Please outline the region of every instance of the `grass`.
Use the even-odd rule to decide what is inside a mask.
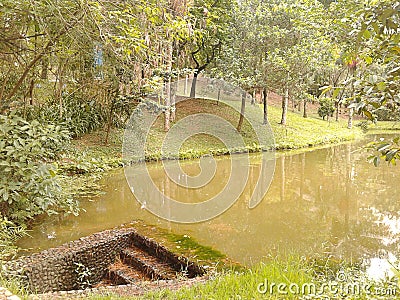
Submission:
[[[21,298],[19,299],[28,299],[30,293],[29,292],[27,288],[21,285],[19,278],[12,278],[14,279],[6,278],[8,279],[3,278],[1,274],[0,275],[0,287],[4,287],[6,288],[15,295],[19,295],[17,296]]]
[[[312,147],[321,145],[338,143],[355,139],[363,136],[362,130],[357,127],[350,129],[347,128],[347,121],[341,118],[339,122],[333,121],[325,121],[319,118],[312,117],[304,118],[298,113],[288,112],[288,123],[286,127],[279,124],[281,113],[281,109],[274,107],[269,107],[269,120],[275,136],[276,149],[283,150],[297,149],[301,148]]]
[[[87,299],[96,300],[121,299],[169,299],[173,300],[184,299],[298,299],[370,299],[383,289],[391,294],[381,298],[376,297],[372,299],[399,299],[398,292],[394,295],[393,294],[397,287],[395,279],[384,282],[373,282],[364,276],[358,266],[344,263],[335,266],[335,270],[329,269],[329,261],[320,265],[315,265],[315,261],[299,256],[293,255],[285,258],[272,258],[265,262],[260,263],[252,268],[241,272],[233,271],[223,272],[212,278],[206,283],[184,288],[174,291],[167,289],[149,292],[141,296],[119,296],[115,294],[93,294]],[[355,285],[359,287],[360,293],[350,288]],[[316,295],[312,295],[314,286]],[[367,285],[371,286],[368,293]],[[348,289],[345,284],[351,284]],[[278,284],[282,285],[278,291]],[[330,284],[333,288],[328,288]]]
[[[379,121],[375,124],[369,124],[368,126],[368,130],[371,131],[375,132],[376,131],[392,131],[392,130],[396,131],[400,131],[400,122],[392,121]]]
[[[183,299],[266,299],[265,295],[270,299],[283,299],[278,296],[260,294],[257,290],[258,285],[268,279],[269,282],[284,283],[292,282],[300,285],[309,282],[313,279],[310,268],[304,265],[298,257],[294,258],[290,258],[284,261],[276,260],[258,265],[250,270],[246,270],[239,272],[233,270],[222,272],[217,275],[204,284],[200,284],[187,288],[183,288],[177,291],[173,291],[165,289],[154,292],[149,292],[142,296],[132,296],[134,297],[119,296],[115,294],[94,294],[89,296],[88,299],[95,300],[122,299],[175,299],[173,300]],[[297,299],[297,297],[292,297],[288,299]]]
[[[363,135],[362,130],[357,127],[350,130],[347,127],[347,122],[344,120],[329,122],[314,118],[304,118],[297,112],[288,111],[288,121],[286,126],[280,125],[281,109],[276,107],[271,106],[269,109],[269,120],[275,139],[275,149],[280,150],[286,150],[303,148],[352,140]],[[223,118],[236,127],[240,115],[235,110],[224,104],[217,105],[215,101],[200,99],[180,102],[177,108],[177,121],[179,121],[182,117],[192,113],[211,113]],[[198,157],[204,154],[226,154],[230,151],[217,139],[209,135],[201,134],[193,136],[182,144],[180,151],[180,158],[191,158]],[[239,152],[257,152],[264,148],[256,140],[255,132],[266,132],[265,126],[262,125],[262,108],[258,105],[255,106],[247,105],[245,115],[251,122],[245,121],[241,133],[244,137],[245,147],[241,149],[233,149]],[[156,123],[150,134],[147,152],[149,159],[156,159],[161,157],[161,149],[156,145],[161,145],[165,134],[163,130],[161,117]],[[238,110],[240,109],[240,103],[236,102],[227,103]],[[209,124],[209,130],[214,131],[213,124]]]
[[[295,283],[300,286],[304,284],[312,281],[311,270],[303,265],[296,257],[285,261],[275,261],[259,265],[251,269],[241,273],[235,272],[229,272],[218,276],[204,285],[198,285],[192,288],[184,288],[178,291],[174,292],[167,290],[149,293],[142,297],[132,298],[133,299],[264,299],[267,297],[271,299],[282,299],[282,295],[266,293],[262,294],[257,289],[260,284],[264,284],[260,288],[262,291],[265,281],[277,283]],[[298,295],[289,296],[288,299],[297,299]]]
[[[286,126],[280,125],[281,109],[270,105],[268,109],[269,122],[275,138],[274,148],[278,150],[284,150],[299,149],[349,141],[363,136],[362,130],[356,126],[352,129],[347,129],[347,121],[342,119],[338,122],[332,121],[325,121],[315,117],[303,118],[299,112],[288,111],[288,121]],[[262,123],[262,107],[258,105],[247,105],[245,115],[250,122],[245,119],[241,132],[245,145],[229,149],[217,138],[208,134],[195,134],[184,141],[179,150],[179,159],[185,159],[197,158],[205,154],[222,155],[231,153],[258,152],[265,148],[257,141],[255,132],[266,132],[266,128]],[[222,118],[230,123],[233,127],[237,126],[239,115],[237,111],[240,107],[240,102],[228,102],[229,106],[212,100],[200,99],[178,102],[176,113],[176,122],[191,114],[209,113]],[[101,131],[86,135],[74,141],[73,146],[86,152],[89,157],[112,157],[116,160],[122,160],[121,153],[123,134],[123,130],[113,130],[111,142],[107,145],[103,144],[105,134]],[[159,160],[164,158],[161,152],[161,146],[166,135],[163,124],[162,114],[156,121],[150,131],[145,147],[147,160]],[[207,131],[215,131],[214,124],[208,124]],[[176,136],[177,140],[184,140],[184,137]],[[268,141],[268,147],[272,146],[272,141]]]

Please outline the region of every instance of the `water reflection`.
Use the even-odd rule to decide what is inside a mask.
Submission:
[[[400,174],[399,167],[382,165],[377,169],[366,161],[367,154],[361,148],[362,142],[331,147],[299,154],[278,154],[274,179],[268,192],[259,206],[250,210],[247,205],[259,173],[261,160],[257,154],[250,157],[251,169],[246,188],[237,202],[225,213],[209,221],[196,224],[178,224],[161,220],[149,213],[134,199],[121,170],[105,178],[105,194],[84,205],[86,212],[77,217],[70,217],[63,219],[49,219],[43,224],[34,228],[31,237],[20,242],[22,247],[31,247],[35,251],[49,247],[101,230],[109,228],[137,219],[166,228],[178,233],[191,235],[203,244],[215,247],[235,260],[250,265],[261,260],[268,255],[282,254],[294,251],[309,256],[316,254],[352,259],[360,258],[374,262],[371,258],[387,259],[389,255],[396,256],[399,252],[398,242],[400,235],[400,207],[399,198],[400,186],[397,179]],[[170,196],[183,201],[201,201],[207,196],[215,194],[226,183],[230,164],[230,159],[222,158],[216,160],[217,170],[212,184],[200,190],[179,188],[167,178],[160,164],[152,164],[151,174],[160,190]],[[197,162],[186,162],[181,166],[190,176],[194,176],[200,171]],[[180,180],[185,180],[185,176],[180,176]]]

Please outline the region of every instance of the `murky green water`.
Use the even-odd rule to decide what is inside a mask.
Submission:
[[[21,241],[20,246],[36,251],[60,244],[95,232],[139,219],[151,224],[156,224],[177,233],[190,235],[201,243],[215,248],[237,261],[250,265],[261,260],[266,256],[292,252],[301,253],[305,255],[323,254],[332,254],[338,257],[355,258],[362,258],[371,264],[370,273],[375,272],[375,264],[379,270],[385,258],[399,254],[398,242],[400,237],[400,187],[399,183],[400,167],[383,164],[377,169],[366,161],[367,154],[360,147],[366,142],[357,142],[320,149],[299,154],[277,154],[275,175],[270,188],[260,205],[253,209],[247,208],[248,192],[255,183],[251,179],[240,199],[225,213],[209,221],[196,224],[178,224],[161,220],[145,210],[133,197],[122,170],[112,173],[104,179],[106,193],[83,204],[86,211],[78,217],[70,217],[63,219],[49,219],[32,230],[31,237]],[[166,193],[182,201],[201,201],[211,195],[217,193],[226,181],[231,162],[228,158],[218,158],[217,163],[217,171],[211,185],[199,191],[192,190],[188,191],[174,187],[172,182],[168,181],[160,164],[151,164],[150,172],[159,187]],[[193,176],[200,171],[197,161],[183,163],[183,169]],[[251,158],[252,172],[258,173],[260,157],[252,154]]]

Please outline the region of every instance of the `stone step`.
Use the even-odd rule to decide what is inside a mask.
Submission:
[[[147,252],[139,248],[133,246],[122,250],[120,256],[122,261],[126,264],[133,267],[142,272],[151,279],[156,280],[163,280],[174,279],[178,276],[176,270],[167,263],[158,258],[151,255]]]
[[[144,280],[148,280],[150,278],[141,271],[133,267],[127,265],[120,261],[108,266],[108,272],[106,277],[112,284],[117,285],[122,285],[136,283]]]

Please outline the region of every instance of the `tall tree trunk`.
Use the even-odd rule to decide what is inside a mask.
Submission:
[[[110,133],[112,124],[113,122],[113,115],[115,104],[115,99],[117,98],[118,94],[118,89],[116,89],[115,96],[114,98],[111,90],[108,90],[106,93],[108,98],[111,99],[111,103],[108,118],[107,127],[105,141],[105,145],[109,144],[108,143]]]
[[[336,112],[335,119],[337,123],[339,120],[339,101],[335,101],[335,106]]]
[[[44,57],[42,61],[42,63],[41,68],[42,66],[41,73],[41,79],[45,79],[45,81],[48,77],[49,60],[47,57]]]
[[[165,110],[164,117],[165,115],[164,124],[164,131],[167,132],[169,131],[170,127],[170,118],[171,112],[170,108],[171,104],[171,79],[168,80],[170,81],[166,84],[165,89],[166,89],[165,102]]]
[[[184,95],[186,98],[187,93],[188,81],[188,75],[185,76],[184,91]]]
[[[351,129],[353,124],[353,119],[354,109],[352,106],[349,110],[348,125],[348,129]]]
[[[173,81],[171,85],[171,117],[170,115],[171,122],[174,122],[176,117],[175,110],[176,112],[175,102],[176,104],[176,96],[178,81]]]
[[[194,74],[192,82],[190,94],[190,98],[195,98],[196,94],[196,87],[197,83],[198,71],[195,71]]]
[[[29,91],[29,95],[30,105],[33,105],[33,97],[34,87],[35,83],[34,78],[32,78],[30,84]]]
[[[62,59],[60,61],[56,79],[55,86],[55,99],[58,100],[59,104],[59,117],[62,118],[63,112],[63,100],[62,96],[64,81],[63,81],[65,65],[66,67],[68,60],[67,58],[64,62]]]
[[[280,124],[282,125],[286,125],[287,121],[287,114],[289,99],[289,90],[287,86],[285,89],[285,94],[282,101],[282,115]]]
[[[241,106],[241,110],[238,124],[237,129],[237,131],[241,131],[242,126],[245,112],[246,96],[246,92],[244,91],[242,91],[242,97]]]
[[[351,67],[351,74],[353,78],[352,83],[351,81],[351,86],[352,102],[354,101],[355,97],[354,79],[355,75],[355,67]],[[348,127],[348,129],[351,129],[353,124],[353,120],[354,108],[352,107],[350,108],[349,109]]]
[[[296,107],[294,97],[291,97],[292,105],[292,111],[295,112],[295,105]]]
[[[165,87],[166,88],[165,107],[166,105],[165,114],[164,112],[165,117],[164,128],[165,132],[168,132],[170,128],[171,112],[172,93],[171,89],[172,89],[171,85],[172,67],[172,63],[173,57],[172,59],[173,52],[173,48],[172,43],[168,43],[168,45],[166,61],[167,66],[169,75],[167,83]]]
[[[264,88],[262,93],[263,95],[263,123],[264,125],[268,124],[268,102],[267,104],[268,96],[268,92],[266,88]]]
[[[302,100],[304,101],[303,104],[303,117],[306,118],[308,117],[307,112],[307,102],[306,100]]]

